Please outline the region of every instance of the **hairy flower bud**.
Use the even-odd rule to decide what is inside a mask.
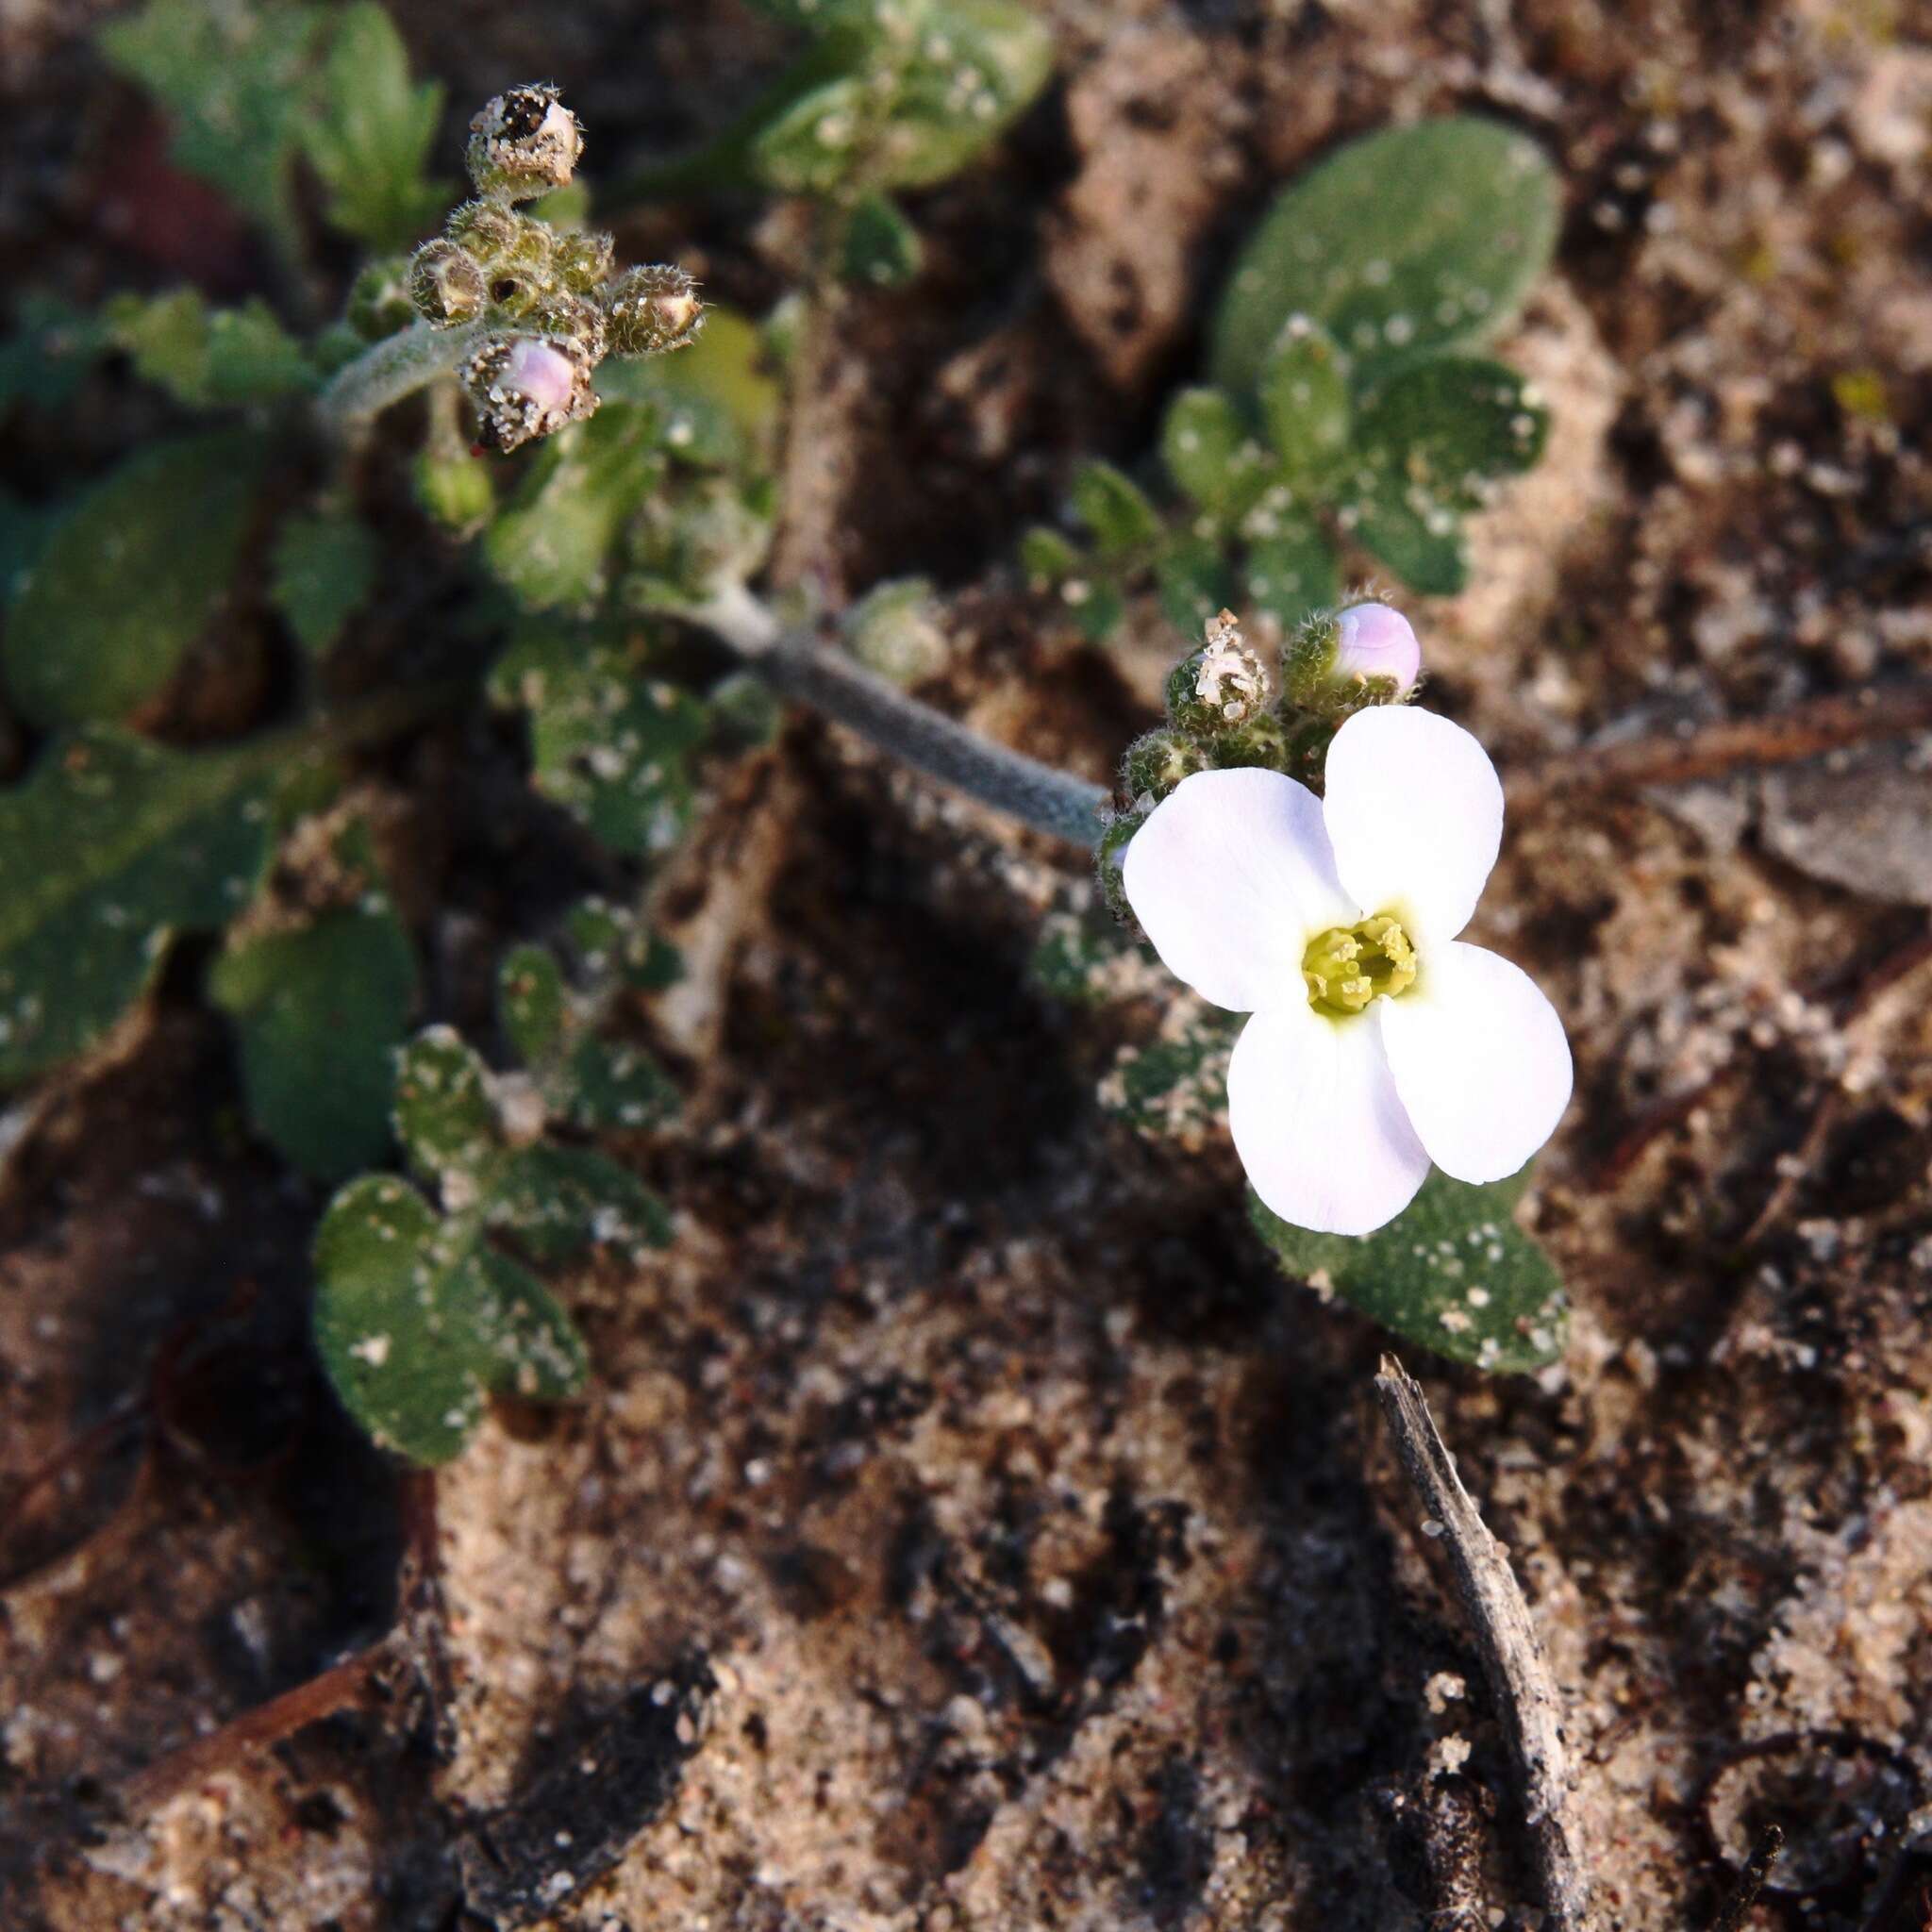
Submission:
[[[1346,681],[1390,680],[1396,697],[1405,696],[1415,685],[1421,670],[1421,648],[1412,626],[1399,611],[1380,603],[1364,603],[1346,608],[1338,614],[1333,675]]]
[[[475,200],[458,205],[446,220],[445,234],[488,267],[518,258],[529,220],[495,203]]]
[[[468,361],[463,380],[479,416],[479,440],[488,447],[508,453],[530,440],[551,435],[568,422],[593,414],[599,401],[590,382],[591,365],[567,343],[529,335],[491,337]]]
[[[349,325],[362,341],[374,342],[397,332],[417,319],[410,286],[410,263],[408,258],[395,257],[372,261],[359,272],[351,290],[345,311]]]
[[[610,286],[604,300],[609,322],[609,344],[613,354],[644,355],[665,352],[685,345],[701,329],[705,310],[693,279],[680,267],[659,265],[629,269]]]
[[[583,360],[593,366],[603,359],[607,346],[607,318],[599,306],[576,294],[554,293],[531,306],[525,319],[528,326],[548,336],[565,338]]]
[[[1126,752],[1122,772],[1127,796],[1137,801],[1150,799],[1158,803],[1186,777],[1207,768],[1208,758],[1199,742],[1174,730],[1158,730],[1141,737]]]
[[[484,309],[490,293],[483,267],[463,248],[449,241],[439,239],[425,243],[411,259],[408,281],[409,299],[419,313],[435,327],[445,327],[475,319]]]
[[[554,246],[553,268],[559,280],[572,291],[587,294],[600,288],[613,269],[615,245],[613,236],[603,232],[576,231],[557,236]]]
[[[472,134],[465,159],[478,193],[497,201],[525,201],[569,184],[582,150],[582,135],[575,116],[561,105],[558,89],[545,83],[516,87],[491,99],[471,123]]]
[[[1170,717],[1177,728],[1198,732],[1221,732],[1245,724],[1267,706],[1269,691],[1267,675],[1257,656],[1246,644],[1233,612],[1224,609],[1207,624],[1204,644],[1180,661],[1170,675],[1165,695]]]

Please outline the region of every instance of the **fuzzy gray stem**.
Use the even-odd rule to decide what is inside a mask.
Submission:
[[[1522,1778],[1528,1828],[1542,1883],[1545,1924],[1553,1932],[1582,1932],[1590,1924],[1587,1867],[1570,1804],[1570,1776],[1564,1737],[1564,1710],[1523,1593],[1501,1547],[1483,1524],[1433,1423],[1421,1387],[1392,1357],[1384,1356],[1374,1385],[1408,1479],[1428,1524],[1439,1527],[1502,1724]]]
[[[316,398],[316,407],[325,423],[338,434],[352,434],[367,426],[382,411],[416,391],[458,369],[489,331],[484,324],[437,329],[420,321],[375,344],[336,375]]]
[[[918,702],[804,632],[782,630],[772,612],[741,587],[732,587],[696,615],[776,690],[809,705],[913,768],[1042,832],[1091,849],[1097,840],[1108,794],[1103,788],[991,741],[936,709]]]

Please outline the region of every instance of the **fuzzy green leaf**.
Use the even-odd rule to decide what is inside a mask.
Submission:
[[[449,184],[425,178],[425,170],[442,110],[442,89],[435,82],[411,85],[407,49],[383,7],[360,0],[339,14],[323,73],[320,109],[301,129],[307,156],[330,193],[326,216],[332,225],[374,250],[400,248],[430,226],[452,196]]]
[[[173,156],[181,167],[209,182],[287,244],[298,228],[291,195],[291,168],[307,64],[324,15],[318,7],[270,0],[247,7],[208,0],[149,0],[140,11],[109,22],[99,31],[99,44],[112,66],[157,95],[174,122]]]
[[[830,195],[854,177],[864,157],[861,142],[871,125],[871,105],[864,80],[856,75],[845,75],[815,87],[783,106],[755,138],[750,153],[758,176],[781,193]]]
[[[676,1113],[681,1100],[678,1091],[649,1053],[631,1044],[587,1036],[577,1041],[558,1081],[572,1119],[584,1129],[637,1131],[661,1124]]]
[[[678,949],[649,929],[636,914],[597,896],[580,901],[566,918],[565,931],[584,971],[595,978],[613,973],[622,984],[635,991],[653,992],[664,991],[683,977],[684,964]]]
[[[1353,457],[1381,486],[1369,493],[1383,496],[1390,485],[1417,510],[1438,505],[1458,512],[1480,508],[1491,479],[1525,472],[1541,458],[1548,429],[1548,412],[1526,379],[1504,364],[1485,358],[1444,357],[1412,368],[1363,394],[1358,413]]]
[[[412,1188],[390,1176],[368,1176],[351,1183],[333,1201],[317,1232],[315,1332],[322,1362],[346,1408],[378,1443],[425,1465],[445,1462],[460,1451],[481,1413],[487,1390],[539,1399],[558,1399],[579,1391],[588,1370],[581,1339],[552,1293],[525,1270],[482,1244],[480,1219],[474,1214],[441,1220]]]
[[[1215,382],[1239,394],[1256,387],[1268,351],[1290,318],[1300,314],[1325,326],[1355,363],[1357,381],[1369,380],[1400,363],[1485,341],[1508,325],[1549,260],[1560,212],[1557,178],[1540,149],[1526,136],[1488,121],[1456,116],[1376,133],[1344,146],[1276,199],[1237,265],[1217,320],[1211,364]]]
[[[513,1153],[491,1194],[489,1215],[491,1225],[503,1229],[536,1264],[547,1266],[571,1262],[594,1245],[610,1245],[630,1253],[669,1244],[672,1233],[669,1215],[661,1201],[626,1169],[594,1151],[540,1143]]]
[[[1259,402],[1271,441],[1291,485],[1305,489],[1326,477],[1349,442],[1350,422],[1348,362],[1326,331],[1317,324],[1291,325],[1265,357],[1259,379]]]
[[[1289,633],[1313,611],[1334,604],[1340,595],[1341,582],[1337,558],[1324,533],[1312,521],[1285,517],[1276,519],[1274,534],[1249,541],[1243,569],[1247,606],[1273,613]]]
[[[884,194],[870,194],[860,199],[847,217],[841,245],[841,266],[844,278],[876,289],[899,289],[917,277],[923,262],[923,247],[917,230],[895,202]]]
[[[279,533],[274,553],[273,599],[300,642],[311,656],[322,656],[335,645],[351,618],[363,607],[374,590],[381,548],[368,526],[353,513],[323,513],[291,517]]]
[[[108,728],[95,727],[49,747],[25,783],[0,795],[0,874],[8,883],[0,899],[0,1085],[15,1083],[92,1047],[152,981],[175,931],[218,929],[242,910],[263,874],[270,851],[270,779],[258,753],[178,754]]]
[[[662,419],[650,404],[611,402],[591,418],[551,438],[509,505],[492,525],[483,545],[490,569],[527,608],[590,608],[608,586],[610,554],[621,527],[663,476]]]
[[[1148,550],[1158,541],[1162,528],[1158,513],[1140,487],[1117,468],[1101,460],[1085,461],[1074,475],[1071,491],[1074,512],[1093,536],[1098,555],[1104,558],[1130,557]]]
[[[1087,561],[1083,553],[1060,532],[1045,526],[1033,526],[1023,535],[1020,545],[1021,561],[1030,585],[1037,590],[1055,588],[1080,575]]]
[[[443,1181],[454,1176],[466,1191],[480,1184],[501,1153],[501,1140],[483,1062],[452,1027],[438,1024],[425,1030],[405,1047],[397,1058],[394,1089],[394,1125],[413,1167],[424,1178]]]
[[[415,993],[415,960],[408,938],[385,894],[372,891],[357,906],[325,912],[307,924],[248,941],[218,959],[209,976],[209,993],[236,1025],[244,1090],[255,1124],[289,1160],[315,1178],[335,1183],[382,1158],[391,1139],[390,1105],[395,1052],[405,1036]]]
[[[645,675],[615,648],[588,641],[565,630],[532,629],[500,660],[491,676],[491,696],[501,706],[520,705],[528,711],[534,784],[539,792],[573,814],[602,842],[617,851],[647,857],[668,850],[681,837],[693,803],[689,761],[707,735],[704,708],[691,694]]]
[[[1359,507],[1353,532],[1358,541],[1413,590],[1426,595],[1453,595],[1461,591],[1468,582],[1468,554],[1461,525],[1452,512],[1438,508],[1426,519],[1394,496],[1371,500]]]
[[[1220,390],[1198,388],[1182,391],[1170,406],[1162,427],[1162,455],[1174,484],[1195,504],[1222,518],[1237,518],[1252,507],[1274,474],[1274,467],[1236,404]]]
[[[1225,1114],[1227,1060],[1241,1022],[1238,1016],[1205,1008],[1190,1012],[1145,1046],[1124,1048],[1099,1090],[1103,1110],[1144,1134],[1191,1141],[1208,1132]]]
[[[124,717],[163,687],[226,594],[254,508],[255,485],[266,457],[266,444],[250,434],[220,432],[159,444],[134,456],[85,495],[57,529],[11,609],[0,655],[7,689],[23,716],[42,727]]]
[[[526,944],[511,948],[498,965],[497,1008],[501,1028],[519,1058],[527,1066],[535,1066],[551,1057],[561,1046],[569,1018],[569,1002],[560,965],[553,953],[541,945]]]
[[[109,303],[104,314],[115,344],[132,357],[137,374],[189,407],[203,408],[267,403],[311,392],[320,378],[303,348],[258,298],[234,309],[209,310],[198,291],[183,289],[152,299],[125,294]]]
[[[71,401],[84,376],[111,344],[111,330],[106,319],[80,308],[58,296],[30,291],[20,298],[12,330],[0,342],[0,420],[17,403],[24,403],[43,413],[59,410]]]
[[[1207,538],[1191,536],[1177,539],[1161,557],[1155,571],[1163,611],[1170,624],[1187,637],[1198,636],[1207,621],[1229,604],[1233,590],[1233,573],[1220,545]]]
[[[1510,1215],[1528,1175],[1474,1188],[1433,1171],[1413,1203],[1389,1225],[1362,1239],[1310,1233],[1281,1221],[1250,1193],[1250,1220],[1287,1274],[1303,1281],[1320,1275],[1337,1295],[1387,1328],[1442,1356],[1495,1372],[1527,1372],[1545,1365],[1560,1355],[1568,1320],[1562,1283],[1542,1249],[1516,1226]]]
[[[887,124],[867,161],[868,176],[882,185],[898,188],[929,187],[957,174],[992,143],[1039,93],[1052,72],[1053,43],[1047,25],[1016,0],[952,0],[952,4],[933,7],[916,58],[903,77]]]

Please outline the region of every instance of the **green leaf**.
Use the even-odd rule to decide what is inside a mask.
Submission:
[[[1163,611],[1171,625],[1187,636],[1197,636],[1206,623],[1230,603],[1234,575],[1219,543],[1201,536],[1176,539],[1160,558],[1155,571]]]
[[[460,1451],[481,1413],[487,1390],[541,1399],[557,1399],[580,1390],[588,1370],[581,1339],[550,1291],[524,1269],[484,1246],[476,1214],[440,1219],[413,1189],[391,1176],[364,1176],[337,1194],[318,1230],[314,1250],[317,1282],[314,1322],[319,1354],[342,1404],[378,1443],[425,1465],[445,1462]]]
[[[1060,532],[1046,526],[1033,526],[1023,535],[1020,544],[1021,562],[1031,587],[1037,590],[1055,588],[1081,574],[1088,564],[1085,555]]]
[[[381,548],[366,525],[353,513],[322,513],[290,518],[278,535],[274,555],[272,597],[299,641],[311,656],[322,656],[335,645],[351,618],[367,603],[375,586]]]
[[[924,32],[916,36],[917,54],[904,74],[887,123],[867,160],[867,177],[883,186],[909,189],[933,185],[957,174],[999,139],[1043,88],[1053,70],[1053,41],[1047,25],[1017,0],[954,0],[932,8]]]
[[[164,686],[227,593],[252,514],[267,445],[254,435],[221,432],[160,444],[132,458],[85,495],[56,531],[10,612],[0,654],[7,688],[23,716],[41,727],[125,716]]]
[[[541,1143],[515,1151],[490,1200],[490,1224],[507,1232],[534,1262],[545,1266],[568,1263],[596,1245],[616,1246],[631,1254],[669,1244],[672,1235],[670,1217],[662,1202],[629,1171],[594,1151]]]
[[[1541,458],[1548,430],[1548,412],[1526,379],[1502,363],[1485,358],[1444,357],[1407,370],[1363,396],[1357,423],[1355,456],[1377,487],[1369,493],[1380,497],[1391,490],[1420,512],[1437,505],[1457,511],[1476,509],[1487,500],[1491,479],[1525,472]]]
[[[248,1108],[257,1126],[291,1162],[317,1179],[336,1183],[383,1157],[391,1139],[390,1107],[395,1052],[406,1035],[416,985],[415,958],[407,934],[385,893],[371,890],[356,906],[325,912],[304,925],[245,941],[220,958],[209,974],[209,993],[235,1024]]]
[[[569,1018],[569,1002],[559,962],[548,948],[531,943],[510,948],[498,966],[497,997],[499,1022],[507,1039],[525,1066],[536,1066],[555,1054],[562,1045]]]
[[[588,1036],[577,1041],[560,1084],[574,1124],[591,1131],[639,1131],[662,1124],[675,1115],[682,1102],[678,1091],[649,1053],[631,1044]]]
[[[1071,494],[1075,514],[1093,535],[1098,554],[1104,558],[1132,557],[1152,548],[1161,537],[1161,525],[1154,507],[1136,484],[1113,465],[1095,460],[1083,463],[1074,475]]]
[[[1244,561],[1245,605],[1273,613],[1289,633],[1313,611],[1334,604],[1341,593],[1337,558],[1324,533],[1311,521],[1284,516],[1274,520],[1274,534],[1249,541]]]
[[[855,175],[863,158],[862,140],[870,128],[872,105],[864,81],[856,75],[844,75],[813,88],[781,107],[752,142],[751,158],[760,180],[782,193],[830,195]]]
[[[110,64],[157,96],[174,121],[173,156],[179,165],[210,183],[288,245],[298,228],[291,194],[291,163],[303,97],[304,72],[324,15],[316,7],[266,0],[245,7],[227,0],[148,0],[139,12],[109,22],[99,31],[99,44]]]
[[[565,921],[565,931],[584,971],[594,978],[614,974],[621,983],[633,991],[651,992],[662,991],[684,977],[684,962],[678,949],[650,930],[635,913],[599,897],[589,897],[575,906]]]
[[[394,1125],[414,1169],[426,1179],[458,1181],[460,1192],[470,1192],[481,1185],[501,1152],[501,1137],[483,1062],[452,1027],[439,1024],[425,1030],[405,1047],[397,1058],[394,1090]]]
[[[506,654],[491,674],[491,695],[499,706],[520,705],[528,711],[534,786],[614,850],[646,858],[666,851],[682,836],[693,803],[689,759],[706,738],[705,708],[689,693],[647,675],[617,650],[559,629],[533,628]]]
[[[1268,353],[1259,378],[1259,402],[1271,441],[1291,487],[1307,488],[1326,476],[1348,445],[1350,427],[1348,362],[1325,330],[1306,322],[1290,325]]]
[[[1310,1233],[1281,1221],[1250,1193],[1250,1219],[1288,1275],[1304,1281],[1319,1276],[1340,1297],[1386,1327],[1443,1356],[1491,1371],[1524,1373],[1543,1366],[1561,1355],[1568,1314],[1561,1281],[1542,1250],[1510,1218],[1528,1175],[1474,1188],[1433,1171],[1410,1208],[1387,1226],[1362,1239]]]
[[[1240,1017],[1204,1007],[1182,1011],[1160,1036],[1143,1046],[1124,1048],[1099,1091],[1102,1109],[1145,1135],[1169,1137],[1189,1143],[1206,1135],[1225,1115],[1227,1061],[1241,1025]]]
[[[1368,381],[1402,362],[1483,342],[1508,325],[1549,260],[1558,226],[1559,198],[1555,175],[1535,142],[1511,129],[1479,119],[1456,117],[1382,131],[1346,145],[1277,198],[1239,260],[1217,318],[1211,365],[1215,382],[1240,395],[1256,387],[1267,354],[1290,318],[1300,314],[1324,326],[1354,361],[1357,381]]]
[[[919,235],[898,205],[885,194],[870,194],[860,199],[846,218],[841,248],[841,273],[846,279],[880,289],[898,289],[911,282],[919,274],[923,260],[923,249]]]
[[[110,330],[105,320],[53,295],[32,291],[20,298],[13,329],[0,343],[0,420],[18,403],[27,403],[42,414],[60,410],[71,401],[84,376],[110,345]]]
[[[158,297],[118,296],[103,311],[116,346],[131,356],[138,375],[191,408],[238,406],[271,402],[308,393],[318,385],[318,374],[300,343],[286,332],[265,303],[254,298],[238,309],[209,311],[198,291],[184,289]]]
[[[1413,590],[1427,595],[1455,595],[1466,588],[1468,577],[1467,547],[1460,524],[1450,511],[1438,508],[1426,519],[1397,499],[1372,500],[1360,507],[1352,532],[1364,548],[1387,565]]]
[[[411,86],[407,50],[384,8],[368,0],[345,8],[338,17],[323,75],[319,111],[302,126],[303,146],[330,195],[326,215],[332,225],[375,251],[402,247],[431,225],[452,197],[449,183],[426,179],[425,170],[442,110],[442,89],[432,81]]]
[[[1196,505],[1224,518],[1237,518],[1250,508],[1274,476],[1274,466],[1234,401],[1217,389],[1198,388],[1182,391],[1170,407],[1162,426],[1162,455],[1174,484]]]
[[[15,597],[45,549],[59,523],[59,507],[26,503],[9,491],[0,489],[0,610]]]
[[[175,931],[219,929],[242,908],[265,870],[270,849],[270,770],[258,746],[242,753],[178,754],[111,729],[95,727],[48,748],[25,784],[0,794],[0,874],[8,883],[0,900],[0,1084],[14,1084],[92,1047],[152,981]]]
[[[623,525],[663,477],[662,419],[649,404],[609,402],[591,420],[571,426],[549,440],[508,508],[492,524],[483,545],[490,569],[527,608],[589,608],[607,588],[611,549]]]
[[[1117,632],[1127,612],[1124,593],[1116,582],[1097,575],[1072,580],[1061,587],[1060,598],[1082,635],[1094,643],[1104,642]]]

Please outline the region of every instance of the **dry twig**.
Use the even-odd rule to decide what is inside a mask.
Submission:
[[[1737,1886],[1711,1928],[1711,1932],[1740,1932],[1762,1890],[1768,1877],[1782,1853],[1785,1837],[1780,1827],[1772,1824],[1765,1828],[1744,1867]]]
[[[1859,742],[1909,736],[1932,726],[1932,681],[1916,680],[1809,700],[1778,713],[1710,725],[1683,736],[1636,739],[1564,753],[1510,777],[1507,783],[1509,805],[1518,811],[1557,795],[1691,782],[1722,775],[1737,769],[1790,763]]]
[[[1583,1932],[1589,1924],[1589,1889],[1579,1834],[1571,1811],[1562,1704],[1550,1674],[1525,1600],[1501,1548],[1481,1520],[1433,1423],[1421,1387],[1392,1357],[1384,1356],[1374,1386],[1406,1473],[1427,1521],[1439,1524],[1491,1690],[1517,1763],[1550,1932]]]

